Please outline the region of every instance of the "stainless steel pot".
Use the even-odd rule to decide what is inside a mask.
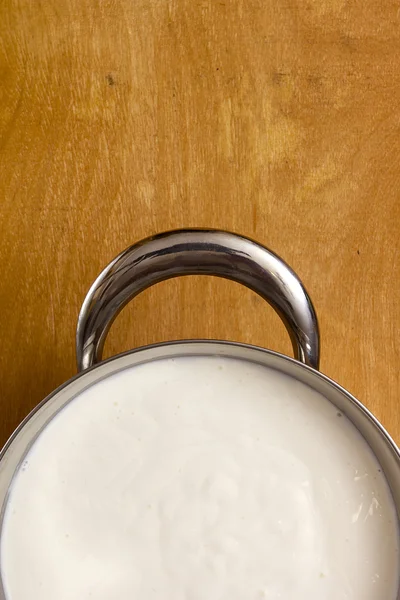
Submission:
[[[92,285],[84,301],[79,315],[76,338],[76,348],[79,374],[63,385],[39,404],[21,424],[11,437],[0,454],[0,536],[8,494],[14,475],[37,436],[59,410],[85,389],[106,377],[130,366],[167,357],[217,355],[232,357],[264,365],[290,375],[321,393],[349,418],[365,439],[380,463],[392,492],[398,515],[400,518],[400,450],[377,419],[355,398],[338,384],[319,372],[319,336],[317,320],[312,303],[300,280],[284,262],[269,250],[251,240],[228,232],[208,230],[182,230],[165,233],[142,241],[127,249],[108,265]],[[103,345],[110,326],[122,308],[134,297],[149,286],[175,276],[192,274],[215,275],[239,282],[250,288],[272,305],[284,322],[292,341],[295,359],[251,345],[220,341],[196,340],[162,343],[134,350],[101,362]],[[4,590],[0,579],[0,600],[6,600]]]

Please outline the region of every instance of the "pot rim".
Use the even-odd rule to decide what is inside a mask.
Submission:
[[[322,372],[309,366],[298,360],[282,353],[255,345],[241,342],[224,340],[199,338],[200,339],[187,339],[158,342],[138,347],[107,358],[76,374],[59,386],[36,405],[26,416],[8,438],[0,451],[0,463],[10,447],[20,432],[37,412],[55,396],[74,382],[105,365],[118,361],[123,358],[145,351],[171,346],[188,346],[196,344],[213,346],[222,344],[228,347],[235,347],[244,350],[260,351],[261,353],[269,355],[307,371],[314,377],[330,385],[343,395],[364,414],[367,418],[379,431],[386,441],[399,462],[400,468],[400,449],[386,429],[367,407],[344,387]],[[91,385],[101,380],[94,380]]]

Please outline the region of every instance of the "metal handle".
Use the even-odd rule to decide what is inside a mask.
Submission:
[[[175,276],[201,274],[223,277],[243,284],[257,293],[269,303],[281,317],[291,338],[295,356],[300,361],[316,369],[319,365],[319,334],[317,318],[311,301],[300,280],[285,262],[266,248],[249,239],[229,232],[214,230],[199,230],[194,229],[167,232],[143,240],[125,250],[105,268],[93,284],[84,301],[79,315],[76,336],[77,367],[81,371],[100,361],[106,336],[113,321],[125,305],[138,294],[152,285]]]

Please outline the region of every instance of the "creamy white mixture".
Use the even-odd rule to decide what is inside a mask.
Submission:
[[[69,404],[43,431],[29,453],[13,484],[1,539],[1,567],[8,600],[395,600],[398,594],[398,540],[397,519],[389,490],[374,456],[351,423],[317,392],[283,374],[248,362],[214,357],[169,359],[130,368],[91,387]]]

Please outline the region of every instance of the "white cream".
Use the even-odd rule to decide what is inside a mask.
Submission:
[[[397,519],[389,489],[368,446],[348,420],[317,392],[281,373],[248,362],[214,357],[169,359],[133,367],[92,386],[75,399],[47,426],[31,449],[13,485],[6,512],[1,541],[1,567],[7,600],[354,600],[393,600],[397,597],[399,557]]]

